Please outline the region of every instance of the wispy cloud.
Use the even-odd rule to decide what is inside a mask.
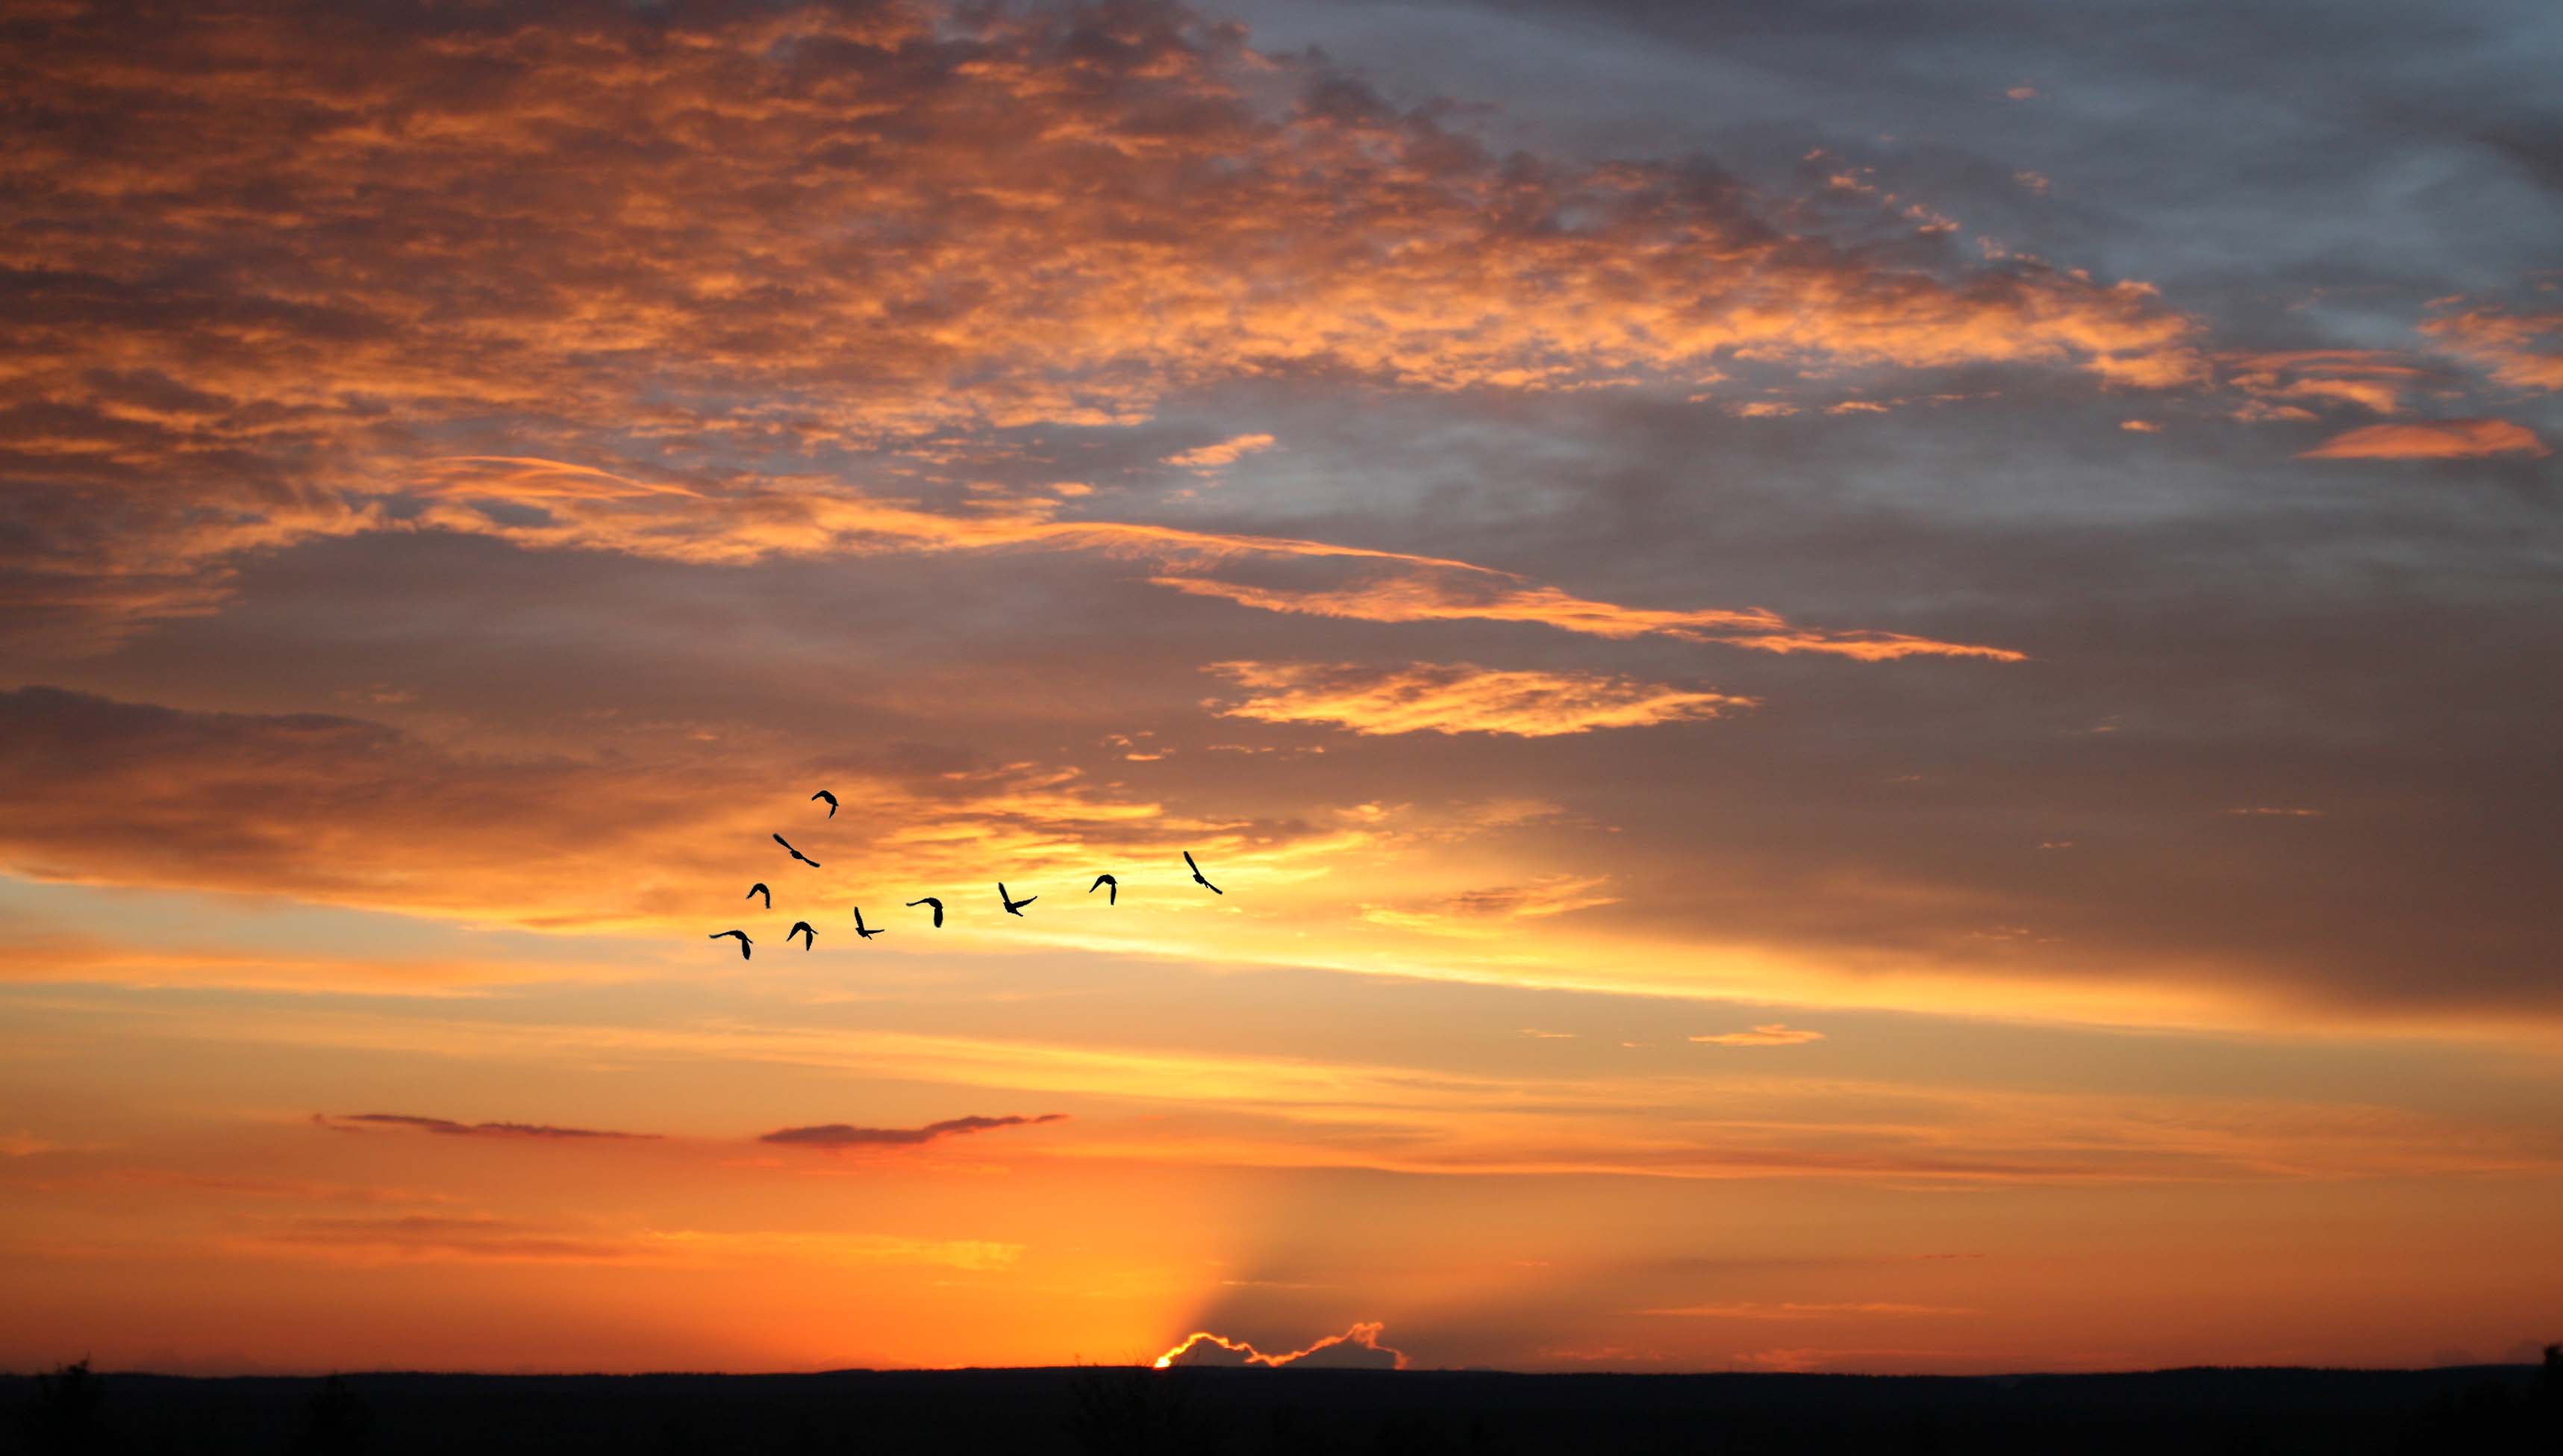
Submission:
[[[2484,368],[2495,382],[2516,388],[2539,391],[2563,390],[2563,313],[2519,314],[2494,307],[2481,307],[2426,319],[2418,327],[2445,351]],[[2540,340],[2550,341],[2546,347],[2537,347]]]
[[[344,1115],[313,1114],[313,1124],[332,1131],[361,1132],[370,1128],[415,1130],[439,1136],[535,1140],[655,1140],[661,1135],[506,1122],[464,1123],[441,1118],[378,1113]]]
[[[2411,364],[2405,355],[2373,350],[2331,349],[2230,354],[2224,357],[2228,382],[2267,408],[2279,408],[2289,403],[2325,406],[2354,405],[2380,415],[2398,414],[2404,392],[2429,379],[2433,371]]]
[[[1741,646],[1781,654],[1811,652],[1882,661],[1909,656],[1957,656],[2021,662],[2027,654],[2011,648],[1952,642],[1878,631],[1830,631],[1796,628],[1774,613],[1759,609],[1649,609],[1575,597],[1555,588],[1512,586],[1420,573],[1385,577],[1344,589],[1270,588],[1196,577],[1157,577],[1155,583],[1193,595],[1218,598],[1266,611],[1378,622],[1488,621],[1532,624],[1617,640],[1653,636]]]
[[[1783,1023],[1774,1022],[1754,1026],[1751,1030],[1724,1033],[1691,1035],[1687,1038],[1690,1042],[1729,1046],[1763,1046],[1800,1044],[1825,1039],[1824,1033],[1808,1029],[1791,1027]]]
[[[946,1138],[1012,1127],[1042,1125],[1066,1120],[1066,1113],[1034,1116],[1013,1115],[993,1117],[975,1115],[941,1121],[914,1128],[881,1128],[834,1124],[784,1129],[760,1136],[763,1143],[831,1149],[918,1146]]]
[[[1242,702],[1212,705],[1225,715],[1271,722],[1329,722],[1362,734],[1484,733],[1533,738],[1709,718],[1756,704],[1753,699],[1705,690],[1679,688],[1602,673],[1496,669],[1468,664],[1413,663],[1387,669],[1344,664],[1228,661],[1207,666],[1252,691]]]
[[[2551,452],[2530,429],[2499,419],[2457,419],[2440,421],[2382,424],[2351,430],[2301,454],[2301,457],[2321,459],[2394,459],[2468,458],[2513,455],[2541,456]]]
[[[1206,471],[1231,463],[1245,455],[1273,448],[1276,438],[1266,432],[1241,435],[1166,456],[1162,463]]]

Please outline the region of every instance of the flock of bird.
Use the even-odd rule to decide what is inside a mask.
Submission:
[[[996,886],[1004,912],[1023,919],[1023,908],[1036,902],[1038,894],[1015,899],[1002,880]],[[942,899],[929,895],[905,903],[906,908],[925,907],[930,910],[932,928],[941,929],[946,916]],[[743,929],[733,929],[711,934],[708,939],[735,938],[742,960],[751,959],[753,941]],[[1099,873],[1086,893],[1100,889],[1107,891],[1107,905],[1117,905],[1118,880],[1112,873]],[[816,930],[807,920],[796,921],[786,935],[787,942],[797,937],[803,940],[805,952],[815,947]],[[1207,878],[1188,849],[1182,854],[1193,881],[1219,895],[1225,892]],[[819,862],[809,857],[778,832],[771,836],[797,862],[819,869]],[[884,928],[867,926],[859,905],[853,909],[856,934],[864,941],[888,932]],[[764,909],[772,910],[772,891],[763,881],[751,885],[745,898],[762,900]],[[812,802],[826,802],[830,819],[834,818],[840,805],[832,792],[823,789],[812,796]]]

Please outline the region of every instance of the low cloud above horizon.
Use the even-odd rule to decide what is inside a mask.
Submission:
[[[314,1125],[333,1131],[362,1132],[371,1129],[408,1129],[441,1136],[512,1138],[541,1140],[632,1139],[654,1139],[658,1135],[507,1122],[461,1123],[441,1118],[375,1113],[358,1114],[313,1114]]]
[[[941,1139],[1007,1128],[1047,1124],[1067,1120],[1067,1114],[1054,1113],[1035,1116],[1010,1115],[998,1117],[971,1115],[911,1128],[878,1128],[833,1124],[783,1129],[762,1135],[757,1141],[770,1144],[839,1149],[862,1147],[905,1147],[922,1145]]]

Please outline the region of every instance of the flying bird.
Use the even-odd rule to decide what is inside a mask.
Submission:
[[[818,862],[809,858],[778,833],[771,835],[776,842],[786,848],[792,858],[816,868],[820,867]]]
[[[1183,857],[1190,868],[1195,882],[1213,890],[1215,894],[1225,894],[1221,889],[1206,878],[1188,850],[1183,852]]]
[[[812,796],[812,802],[825,801],[829,807],[828,817],[832,819],[839,807],[838,801],[832,792],[823,789]]]
[[[805,936],[805,952],[815,947],[815,930],[807,921],[797,921],[787,935],[787,942],[795,936]]]
[[[752,942],[745,932],[735,929],[706,936],[711,939],[717,939],[725,937],[735,937],[738,941],[742,960],[750,959]]]
[[[1022,913],[1020,907],[1034,902],[1039,897],[1033,896],[1018,900],[1012,899],[1002,881],[997,883],[1001,899],[1005,912],[1021,917]]]
[[[861,938],[868,940],[874,936],[887,932],[882,929],[869,928],[865,925],[859,905],[853,911],[856,927],[856,932]]]
[[[942,928],[944,913],[943,905],[939,898],[928,896],[915,901],[905,902],[908,907],[922,905],[931,907],[933,928]]]
[[[1117,881],[1111,873],[1104,873],[1098,875],[1088,892],[1090,896],[1094,888],[1110,887],[1107,897],[1107,905],[1117,904]]]
[[[754,898],[762,896],[764,900],[764,908],[771,910],[771,895],[768,886],[761,881],[752,885],[745,898]]]

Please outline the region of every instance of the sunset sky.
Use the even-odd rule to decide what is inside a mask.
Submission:
[[[669,0],[229,5],[4,0],[0,63],[0,1368],[635,1370],[1044,1364],[1264,1357],[1524,1369],[2001,1370],[2501,1361],[2563,1332],[2563,9],[2535,3],[1248,3],[975,6]]]

